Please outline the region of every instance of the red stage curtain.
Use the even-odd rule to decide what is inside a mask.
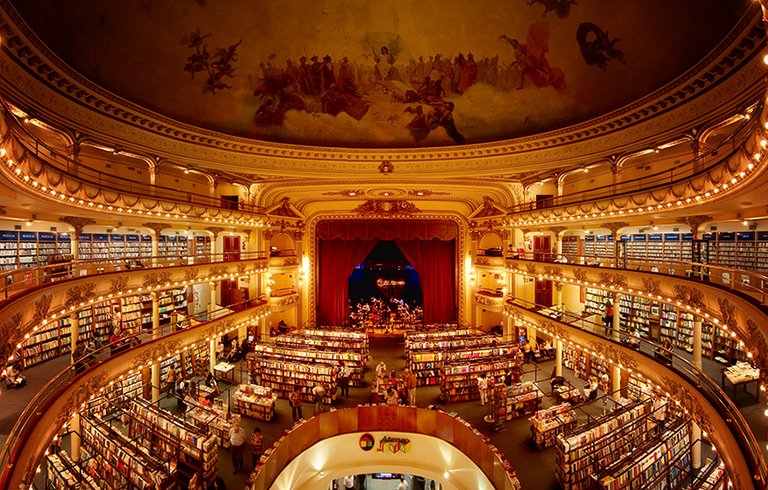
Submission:
[[[423,320],[425,324],[456,322],[455,257],[455,240],[444,241],[436,239],[430,240],[394,240],[406,258],[418,273],[422,289],[423,311]]]
[[[348,279],[355,266],[362,262],[371,251],[378,240],[350,240],[335,239],[331,240],[319,240],[318,301],[317,325],[335,326],[348,324],[349,319],[348,296]]]

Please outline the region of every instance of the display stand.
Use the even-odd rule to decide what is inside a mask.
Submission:
[[[271,389],[262,386],[250,384],[241,384],[232,396],[233,406],[233,412],[254,418],[258,420],[269,421],[274,417],[275,409],[275,398]]]
[[[540,409],[542,401],[544,395],[539,389],[536,383],[530,381],[518,383],[508,387],[501,384],[496,385],[494,389],[494,399],[498,400],[497,419],[502,420],[509,420],[521,416],[534,413]]]
[[[576,414],[569,403],[565,403],[542,410],[538,410],[533,417],[529,418],[530,427],[534,444],[540,449],[554,445],[558,434],[562,433],[566,434],[577,426]]]
[[[759,401],[760,370],[745,362],[737,362],[736,364],[728,368],[721,369],[721,386],[725,389],[726,385],[726,381],[732,385],[733,389],[733,400],[736,401],[738,393],[737,386],[743,386],[743,391],[754,397],[755,401]],[[753,396],[748,390],[748,385],[755,382],[755,392]]]
[[[325,388],[326,394],[323,401],[329,405],[335,400],[337,389],[337,381],[332,375],[333,366],[321,364],[292,362],[266,359],[260,359],[252,366],[256,371],[251,371],[251,379],[260,379],[260,385],[271,389],[279,397],[287,399],[294,387],[299,387],[302,399],[308,402],[314,402],[313,388],[321,383]]]
[[[477,378],[484,372],[487,376],[489,391],[491,386],[501,385],[507,372],[513,371],[513,381],[517,381],[522,371],[522,361],[515,356],[486,361],[451,363],[446,363],[442,370],[441,399],[445,403],[480,399],[480,395],[477,385]]]
[[[216,437],[219,446],[226,448],[230,447],[230,443],[229,432],[232,427],[240,422],[240,415],[228,412],[220,403],[209,407],[200,404],[191,397],[187,396],[184,401],[187,407],[186,417],[190,419],[195,426],[206,430],[212,435]]]
[[[313,362],[332,365],[338,365],[343,362],[350,369],[350,386],[361,386],[363,379],[363,371],[368,359],[368,355],[360,351],[348,350],[340,351],[333,348],[319,349],[312,347],[298,345],[291,347],[266,343],[256,343],[254,347],[254,352],[247,355],[247,359],[252,362],[259,358],[304,362]]]

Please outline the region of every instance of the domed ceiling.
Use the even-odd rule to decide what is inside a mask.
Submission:
[[[555,129],[596,117],[640,99],[694,67],[725,37],[754,2],[738,0],[621,0],[494,0],[413,2],[409,0],[258,0],[129,0],[108,2],[96,0],[14,0],[13,5],[39,37],[68,64],[104,88],[169,117],[217,131],[267,141],[342,147],[374,147],[381,148],[439,146],[496,141]]]

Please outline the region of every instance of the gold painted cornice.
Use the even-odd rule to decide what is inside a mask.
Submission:
[[[687,73],[661,89],[622,109],[584,123],[539,135],[494,143],[439,148],[382,150],[329,148],[270,143],[230,136],[181,123],[145,109],[102,89],[67,66],[31,32],[8,0],[3,0],[0,23],[5,48],[0,66],[0,84],[13,101],[64,127],[81,131],[95,139],[122,140],[126,147],[151,148],[158,156],[180,164],[194,163],[200,166],[238,171],[248,167],[262,175],[315,174],[377,175],[382,161],[391,161],[401,174],[467,174],[455,161],[472,160],[470,173],[492,175],[508,171],[510,166],[551,169],[552,162],[573,163],[579,160],[594,160],[597,154],[609,154],[615,149],[659,138],[659,128],[678,128],[691,126],[695,120],[710,115],[719,108],[730,112],[743,102],[733,100],[732,93],[754,93],[754,81],[760,77],[752,62],[762,50],[765,33],[759,26],[760,9],[753,9],[721,44]],[[735,72],[743,73],[746,65],[747,76],[733,76]],[[717,105],[705,94],[720,100]]]

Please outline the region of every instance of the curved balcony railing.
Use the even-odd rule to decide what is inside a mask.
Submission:
[[[636,260],[622,257],[618,259],[614,256],[589,256],[570,254],[537,253],[527,252],[516,254],[506,259],[513,260],[524,260],[549,263],[553,266],[579,265],[633,271],[639,271],[665,275],[672,277],[685,277],[724,287],[731,291],[745,294],[756,300],[762,305],[768,305],[768,275],[759,271],[740,269],[707,263],[683,261],[665,260],[658,262],[650,260]]]
[[[758,124],[757,118],[750,118],[745,129],[746,135],[731,141],[732,147],[721,148],[719,153],[715,150],[705,153],[711,160],[700,157],[688,163],[692,166],[696,163],[704,168],[693,170],[689,175],[669,181],[663,179],[648,186],[648,180],[638,179],[613,186],[604,186],[593,192],[600,192],[599,196],[589,197],[580,193],[560,197],[557,205],[544,203],[536,206],[536,210],[526,209],[526,204],[520,211],[508,213],[505,219],[506,226],[516,227],[527,226],[565,224],[576,221],[605,220],[668,211],[679,210],[706,203],[711,203],[746,188],[764,175],[767,166],[765,161],[767,142],[764,126]],[[732,151],[726,155],[720,154],[727,149]]]
[[[656,367],[661,359],[661,364],[678,375],[697,391],[703,395],[727,426],[738,443],[736,448],[726,447],[717,436],[710,434],[712,441],[720,454],[728,453],[732,455],[742,452],[755,484],[755,488],[765,488],[765,484],[768,480],[768,469],[763,452],[748,424],[730,398],[726,395],[718,384],[701,370],[674,352],[645,339],[639,339],[637,346],[629,346],[621,341],[617,332],[613,338],[604,334],[604,325],[586,321],[582,317],[564,312],[546,311],[550,308],[517,298],[510,298],[505,303],[505,315],[514,317],[528,326],[563,340],[567,337],[563,331],[559,331],[553,321],[593,336],[597,336],[612,344],[621,346],[648,358]],[[538,322],[527,321],[516,314],[515,308],[523,309],[539,318]],[[644,372],[641,365],[633,370],[651,380],[658,378],[658,372]],[[708,423],[701,413],[690,413],[705,431]],[[594,345],[581,345],[604,359],[610,348],[597,354]],[[630,357],[614,353],[617,362],[622,361],[628,366]],[[685,400],[678,400],[685,410],[689,409]],[[669,389],[657,384],[657,389]],[[673,394],[674,399],[681,393]]]
[[[6,125],[11,117],[13,121],[12,127],[15,135],[32,154],[39,157],[45,155],[47,163],[51,164],[58,170],[68,175],[76,176],[88,184],[95,185],[114,191],[125,192],[146,197],[154,197],[161,196],[166,199],[189,203],[207,207],[224,209],[228,210],[232,208],[222,203],[220,198],[188,191],[181,191],[176,188],[158,185],[149,186],[149,182],[141,182],[115,175],[90,166],[86,162],[73,160],[70,156],[49,145],[36,135],[29,131],[26,124],[20,122],[8,105],[7,101],[0,101],[6,117]],[[247,203],[237,203],[237,210],[255,214],[263,214],[264,209]],[[147,194],[148,187],[152,189],[154,193]]]
[[[73,162],[66,159],[65,164],[57,163],[56,158],[65,158],[54,149],[40,150],[45,144],[27,133],[6,110],[6,115],[0,119],[0,162],[0,171],[8,181],[17,187],[42,199],[61,203],[72,209],[80,209],[119,216],[149,218],[163,221],[237,225],[248,227],[259,227],[267,225],[267,216],[258,208],[250,209],[247,205],[225,206],[218,197],[200,196],[167,188],[136,183],[117,185],[118,177],[107,178],[99,174],[92,175],[86,170],[82,176],[74,171]],[[19,135],[34,139],[24,141]]]
[[[246,487],[252,490],[261,490],[270,488],[288,463],[317,443],[343,434],[390,433],[420,434],[440,439],[450,444],[469,458],[486,477],[494,489],[515,490],[520,488],[514,470],[497,448],[489,443],[486,437],[460,418],[443,411],[412,407],[382,406],[360,406],[353,408],[324,412],[293,427],[275,444],[266,460],[260,463],[250,478],[250,484]],[[336,474],[341,468],[324,468],[323,482],[317,482],[318,487],[322,485],[330,487],[332,479],[348,474],[349,466],[343,469],[346,473]],[[450,466],[441,466],[435,477],[449,481],[453,478]],[[402,466],[402,462],[384,462],[385,454],[376,454],[378,467]],[[301,486],[303,482],[294,480],[283,483]],[[442,456],[432,453],[430,457],[437,458],[440,464],[450,464],[439,460]],[[318,470],[313,470],[311,477],[317,477]],[[305,475],[294,475],[294,478],[309,477]],[[417,463],[410,462],[411,467],[418,467]],[[328,466],[338,466],[335,461]]]
[[[87,359],[94,359],[83,372],[76,373],[74,364],[55,376],[38,392],[19,417],[0,453],[0,465],[3,469],[0,475],[0,489],[7,490],[29,488],[46,451],[61,428],[82,406],[109,387],[113,381],[147,367],[160,358],[178,354],[198,344],[244,326],[255,324],[264,314],[268,305],[261,304],[254,307],[249,302],[248,309],[232,312],[228,309],[216,310],[221,316],[212,321],[200,316],[201,323],[145,342],[112,355],[107,355],[110,345],[88,354]]]
[[[230,254],[189,255],[169,255],[130,257],[118,259],[106,259],[75,260],[4,271],[0,271],[0,300],[8,298],[25,290],[64,280],[97,275],[109,272],[115,272],[145,269],[159,269],[168,267],[231,262]],[[266,253],[261,251],[239,253],[240,260],[264,259],[266,265]]]
[[[715,145],[707,148],[704,152],[684,162],[679,163],[670,168],[620,182],[593,187],[589,189],[553,197],[541,201],[518,204],[509,208],[507,215],[511,216],[540,211],[558,207],[579,206],[605,199],[614,199],[628,196],[640,191],[647,192],[682,184],[697,177],[701,177],[739,153],[743,146],[759,127],[757,118],[744,117],[731,134]],[[763,111],[764,102],[757,104],[746,111],[751,114],[758,114]]]

